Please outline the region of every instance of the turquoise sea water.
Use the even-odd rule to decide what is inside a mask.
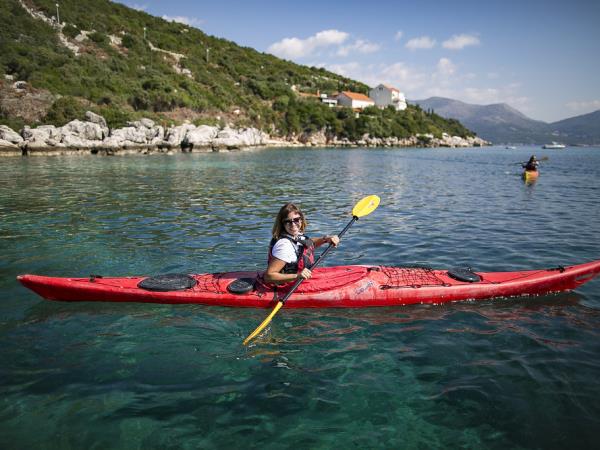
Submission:
[[[323,265],[350,264],[426,265],[437,268],[470,264],[475,270],[518,270],[574,264],[600,258],[600,148],[545,150],[524,147],[512,150],[494,147],[479,149],[275,149],[244,152],[163,156],[10,158],[0,162],[0,448],[22,449],[329,448],[591,448],[597,446],[600,418],[600,280],[593,281],[574,292],[548,296],[426,306],[353,310],[281,310],[264,335],[248,348],[240,342],[262,321],[269,311],[181,305],[63,303],[44,301],[15,282],[16,274],[33,273],[59,276],[128,275],[264,268],[272,219],[285,200],[299,202],[310,219],[309,234],[338,233],[347,222],[353,205],[365,195],[378,194],[382,200],[379,209],[353,226],[338,249],[330,254]],[[521,180],[519,164],[533,154],[546,157],[539,180],[528,186]]]

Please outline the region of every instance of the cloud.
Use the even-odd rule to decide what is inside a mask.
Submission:
[[[422,88],[428,84],[430,79],[427,73],[411,66],[403,62],[397,62],[389,65],[379,64],[371,64],[367,65],[356,62],[351,62],[343,64],[319,64],[318,67],[322,66],[333,72],[354,79],[359,80],[370,86],[376,86],[381,83],[389,84],[396,87],[406,94]]]
[[[460,50],[468,46],[475,46],[480,44],[479,38],[476,35],[460,34],[458,35],[454,35],[449,39],[443,42],[442,45],[444,48],[454,50]]]
[[[383,67],[376,76],[381,77],[382,82],[390,84],[396,87],[405,93],[418,89],[427,84],[428,80],[427,74],[414,67],[402,62],[398,62],[389,66]]]
[[[145,4],[139,5],[141,4],[134,4],[130,6],[133,9],[139,11],[145,11],[148,7],[149,6]]]
[[[163,15],[162,18],[163,19],[167,21],[172,22],[180,23],[185,25],[194,26],[202,24],[204,22],[200,19],[194,18],[193,17],[179,16],[171,16]]]
[[[351,53],[363,53],[361,54],[374,53],[380,49],[380,45],[364,40],[358,39],[351,45],[340,47],[337,52],[337,56],[347,56]]]
[[[567,108],[575,112],[585,113],[592,112],[600,109],[600,100],[592,100],[590,101],[571,101],[566,104]]]
[[[397,41],[401,40],[403,36],[403,32],[401,31],[397,31],[394,37],[394,40]]]
[[[436,45],[436,41],[428,36],[424,36],[416,38],[410,39],[405,45],[405,47],[412,51],[420,49],[431,49]]]
[[[296,58],[308,56],[320,48],[336,45],[340,45],[347,40],[350,34],[334,29],[321,31],[306,39],[300,39],[295,37],[291,38],[286,38],[269,46],[267,51],[277,56],[285,58]]]
[[[333,72],[343,76],[348,77],[358,80],[362,78],[354,78],[358,74],[362,74],[361,69],[362,65],[356,62],[348,62],[350,63],[338,64],[332,64],[324,63],[314,64],[315,67],[324,67]]]
[[[435,90],[435,94],[431,94],[429,95],[447,96],[444,92],[451,89],[458,84],[463,83],[467,79],[467,75],[458,73],[458,68],[449,58],[440,58],[437,63],[434,70],[429,72],[428,86],[427,91]]]
[[[456,71],[456,67],[449,58],[441,58],[438,62],[437,67],[437,72],[444,76],[449,76],[453,75]]]

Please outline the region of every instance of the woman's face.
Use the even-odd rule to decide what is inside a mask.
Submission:
[[[296,236],[300,234],[301,231],[302,221],[301,215],[297,211],[293,211],[288,214],[287,218],[283,220],[283,225],[286,232],[292,236]]]

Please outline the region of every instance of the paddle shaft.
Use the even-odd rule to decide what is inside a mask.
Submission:
[[[546,156],[544,156],[537,160],[538,161],[546,161],[550,158]],[[526,164],[529,162],[527,161],[523,162],[515,163],[513,164]]]
[[[280,301],[283,305],[287,301],[290,296],[294,293],[299,286],[304,280],[304,278],[299,278],[288,292]],[[329,252],[333,248],[333,244],[329,244],[329,245],[321,254],[315,262],[311,265],[310,270],[314,269],[322,260]],[[348,223],[344,229],[337,235],[340,239],[350,227],[358,220],[358,216],[353,216],[352,220]]]

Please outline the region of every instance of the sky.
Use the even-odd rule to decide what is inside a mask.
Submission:
[[[122,4],[168,20],[184,23],[221,38],[304,65],[321,67],[373,86],[384,83],[394,86],[404,93],[409,101],[441,96],[473,104],[507,103],[532,119],[551,122],[600,110],[600,0],[488,0],[410,0],[331,1],[215,0],[119,0]]]

